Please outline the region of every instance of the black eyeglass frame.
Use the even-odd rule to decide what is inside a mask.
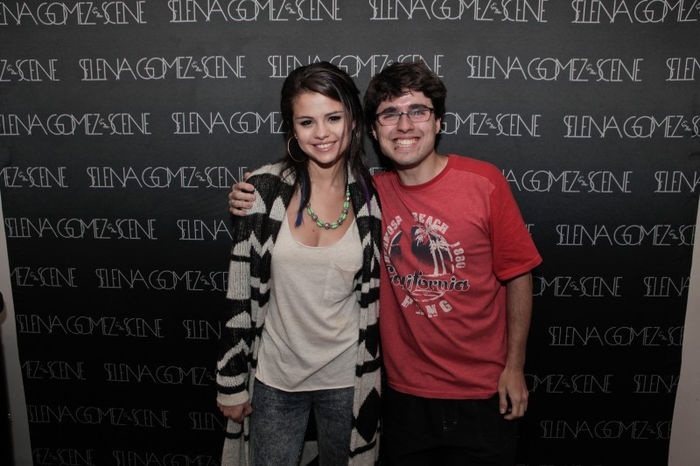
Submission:
[[[390,112],[382,112],[375,115],[377,123],[382,126],[394,126],[398,124],[402,115],[406,115],[412,123],[419,123],[427,121],[430,119],[430,115],[434,113],[434,108],[423,106],[413,108],[406,111],[402,111],[398,112],[394,111]],[[383,123],[381,120],[382,117],[389,117],[396,118],[396,122],[392,123]],[[427,117],[423,119],[422,115],[417,121],[414,117],[418,117],[419,113],[415,112],[422,112],[427,110]]]

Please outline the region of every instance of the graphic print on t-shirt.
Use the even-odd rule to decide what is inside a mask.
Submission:
[[[384,258],[389,278],[398,296],[404,295],[400,300],[403,310],[409,309],[413,304],[416,313],[430,318],[437,317],[440,312],[449,312],[453,309],[448,298],[448,292],[465,292],[469,290],[469,281],[459,276],[458,272],[466,267],[465,251],[459,241],[451,243],[448,235],[449,225],[437,218],[426,214],[413,212],[412,217],[407,219],[398,214],[386,224],[383,239]]]

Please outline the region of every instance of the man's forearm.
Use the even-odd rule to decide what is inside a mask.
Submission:
[[[507,313],[507,350],[506,367],[515,370],[524,370],[527,339],[531,320],[532,308],[532,276],[529,272],[512,279],[506,283],[507,303],[506,311]]]

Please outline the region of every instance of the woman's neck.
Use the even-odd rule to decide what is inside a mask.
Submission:
[[[321,189],[336,189],[340,188],[345,189],[346,181],[345,168],[343,163],[337,163],[330,167],[322,167],[312,162],[308,164],[308,171],[311,182],[312,185],[320,188]]]

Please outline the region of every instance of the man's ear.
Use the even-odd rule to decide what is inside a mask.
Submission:
[[[372,126],[371,133],[375,140],[377,139],[377,136],[376,131],[374,126]]]
[[[441,118],[437,118],[435,121],[436,128],[435,129],[436,134],[439,134],[441,130]]]

